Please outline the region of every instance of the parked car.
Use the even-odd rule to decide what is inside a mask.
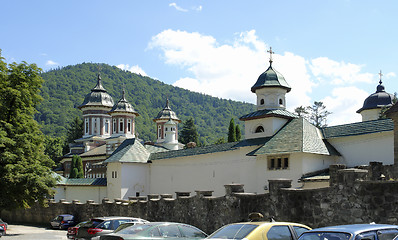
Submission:
[[[2,226],[0,226],[0,237],[6,235],[6,231],[4,227]]]
[[[311,228],[305,225],[297,223],[283,222],[243,222],[237,223],[229,224],[220,228],[210,235],[207,239],[234,239],[257,240],[274,240],[278,239],[297,240],[300,235],[304,232],[309,231]]]
[[[299,240],[391,240],[398,235],[398,225],[374,224],[352,224],[349,225],[332,226],[314,229],[310,231],[304,233],[300,236]]]
[[[190,240],[188,239],[197,240],[207,238],[207,234],[201,230],[193,226],[186,224],[181,223],[165,222],[148,222],[150,223],[138,224],[131,226],[122,226],[113,233],[106,235],[101,236],[99,240],[114,240],[151,239],[166,239],[168,240],[179,239]]]
[[[144,223],[149,221],[139,218],[125,217],[119,217],[113,216],[115,217],[105,217],[93,218],[89,221],[83,224],[77,229],[77,233],[74,239],[81,239],[86,240],[91,239],[98,236],[111,233],[122,224],[127,222]]]
[[[3,226],[5,232],[7,230],[8,226],[8,224],[1,219],[0,220],[0,226]]]
[[[76,225],[77,226],[70,227],[68,228],[67,237],[69,239],[75,239],[75,238],[77,234],[77,229],[82,225],[88,222],[86,221],[84,222],[82,222]]]
[[[52,228],[61,229],[67,229],[72,226],[75,226],[77,223],[74,216],[69,214],[61,214],[63,215],[59,215],[53,219],[50,223],[52,227]]]

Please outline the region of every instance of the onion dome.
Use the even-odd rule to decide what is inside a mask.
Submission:
[[[181,120],[179,119],[174,111],[172,111],[169,105],[169,101],[167,98],[166,102],[166,106],[160,111],[155,119],[153,119],[153,121],[162,120],[168,120],[170,119],[179,122],[181,122]]]
[[[110,96],[102,85],[100,76],[98,73],[98,78],[96,86],[92,89],[90,93],[86,95],[84,101],[78,108],[82,108],[90,106],[98,106],[113,107],[114,103],[112,97]]]
[[[116,113],[114,112],[123,113],[131,113],[137,115],[135,116],[139,116],[139,115],[134,109],[132,105],[126,100],[125,95],[125,91],[123,88],[123,93],[122,97],[113,107],[110,111],[109,113]]]
[[[362,108],[357,111],[357,113],[361,113],[362,111],[370,109],[374,109],[393,106],[393,103],[394,95],[389,93],[385,92],[385,88],[382,84],[381,78],[377,87],[376,92],[372,94],[368,97],[365,100]]]
[[[287,90],[287,92],[290,92],[291,88],[287,82],[286,81],[282,74],[281,74],[272,68],[272,60],[271,58],[269,68],[259,76],[257,81],[251,88],[251,90],[254,94],[257,89],[272,87],[279,87]]]

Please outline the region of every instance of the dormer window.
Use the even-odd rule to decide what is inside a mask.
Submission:
[[[262,126],[258,126],[255,131],[255,133],[259,133],[264,132],[264,128]]]

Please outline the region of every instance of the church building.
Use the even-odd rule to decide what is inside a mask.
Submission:
[[[103,87],[99,75],[97,84],[85,98],[84,103],[78,107],[83,111],[84,127],[83,138],[75,140],[76,144],[71,147],[71,153],[62,160],[64,167],[64,177],[68,177],[72,155],[78,154],[82,157],[86,174],[87,188],[95,188],[93,179],[105,179],[97,195],[81,193],[79,201],[91,200],[100,201],[103,196],[112,199],[124,199],[152,194],[167,194],[179,192],[211,191],[214,197],[224,195],[224,184],[238,183],[243,184],[247,192],[262,193],[268,189],[268,180],[280,178],[293,179],[292,187],[303,187],[301,180],[306,177],[328,172],[329,165],[341,163],[351,167],[368,164],[375,161],[388,165],[394,163],[393,144],[393,122],[389,119],[379,119],[381,111],[386,107],[392,106],[394,96],[386,92],[382,84],[381,77],[376,92],[365,99],[363,107],[356,112],[362,114],[362,122],[319,128],[286,109],[286,96],[291,90],[287,80],[272,65],[272,50],[268,68],[258,78],[250,89],[257,97],[257,110],[239,117],[245,124],[244,141],[190,148],[185,148],[178,140],[178,125],[181,121],[170,107],[168,98],[165,106],[153,120],[156,124],[157,139],[155,143],[145,144],[135,137],[135,118],[140,116],[126,99],[124,90],[120,99],[115,105],[112,98]],[[69,184],[65,178],[57,195],[70,201],[78,194],[67,194],[66,190],[76,185]]]

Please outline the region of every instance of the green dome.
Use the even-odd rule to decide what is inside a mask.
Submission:
[[[290,92],[291,88],[287,82],[286,81],[282,74],[281,74],[272,68],[272,64],[270,62],[270,65],[268,69],[263,73],[259,76],[257,82],[252,86],[251,90],[254,94],[257,89],[259,89],[269,87],[278,87],[283,88],[287,90],[287,92]]]

